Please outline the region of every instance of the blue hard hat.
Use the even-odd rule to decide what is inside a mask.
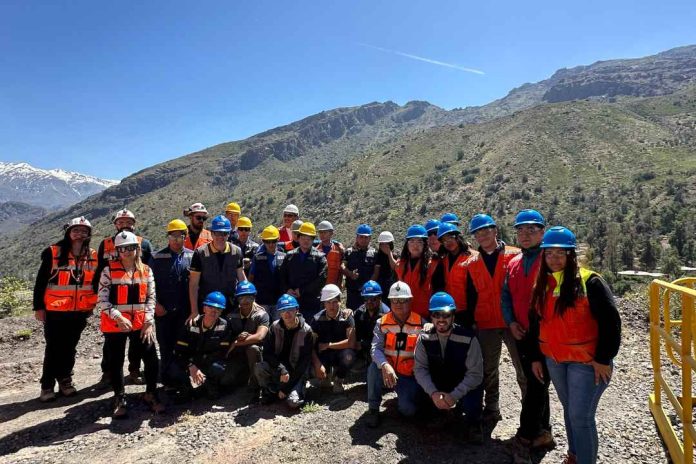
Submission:
[[[295,297],[287,294],[284,294],[278,299],[276,307],[276,311],[285,311],[299,308],[299,305]]]
[[[456,305],[454,300],[452,296],[445,292],[440,291],[432,295],[429,302],[429,312],[451,312],[456,310]]]
[[[226,306],[227,301],[225,296],[219,291],[215,291],[208,294],[203,302],[203,306],[207,306],[223,310]]]
[[[410,226],[407,230],[406,239],[417,238],[427,238],[427,232],[424,226],[418,224]]]
[[[229,220],[223,215],[219,215],[212,219],[210,231],[215,232],[231,232],[231,224]]]
[[[576,249],[576,238],[574,233],[565,227],[559,226],[555,226],[545,231],[540,248],[559,248]]]
[[[246,295],[256,295],[257,291],[255,285],[247,280],[238,282],[235,292],[237,296]]]
[[[442,238],[444,235],[450,233],[459,234],[461,233],[456,225],[452,223],[442,222],[438,228],[437,233],[437,235],[438,239]]]
[[[440,224],[440,221],[436,219],[430,219],[426,222],[425,227],[426,231],[429,233],[436,230]]]
[[[496,223],[491,216],[484,214],[477,214],[471,219],[469,227],[469,233],[472,234],[478,230],[489,227],[495,227]]]
[[[372,231],[371,227],[367,224],[361,224],[357,227],[356,231],[356,235],[372,236]]]
[[[526,209],[521,211],[516,215],[515,220],[514,227],[527,224],[534,225],[538,225],[544,228],[546,224],[543,216],[538,211],[531,209]]]
[[[444,223],[444,222],[454,224],[458,226],[460,225],[460,221],[457,215],[453,213],[449,212],[451,213],[446,213],[442,215],[440,221]]]
[[[381,286],[377,282],[373,280],[369,280],[362,286],[361,291],[361,296],[365,297],[369,297],[380,296],[383,292]]]

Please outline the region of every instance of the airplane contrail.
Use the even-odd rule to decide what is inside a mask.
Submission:
[[[387,53],[389,53],[420,61],[463,71],[482,75],[486,75],[483,71],[476,69],[457,65],[432,59],[411,54],[399,51],[376,46],[364,43],[358,43],[358,45]]]

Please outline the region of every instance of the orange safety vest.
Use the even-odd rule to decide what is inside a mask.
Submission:
[[[504,281],[510,260],[522,251],[518,248],[507,246],[499,253],[494,274],[492,278],[480,254],[468,260],[468,275],[472,280],[478,294],[477,303],[474,315],[476,323],[479,329],[498,329],[507,327],[502,314],[501,300]]]
[[[295,247],[292,240],[288,241],[283,242],[283,248],[285,252],[288,252],[294,249]]]
[[[97,252],[90,248],[89,257],[81,262],[81,267],[78,266],[72,253],[69,253],[67,265],[59,267],[60,247],[56,245],[51,245],[52,262],[51,273],[43,298],[45,309],[49,311],[78,311],[91,312],[97,301],[97,296],[93,289],[92,283],[97,265]]]
[[[114,237],[106,237],[103,241],[103,253],[102,257],[105,261],[109,261],[118,259],[118,253],[117,253],[114,241]],[[135,235],[140,245],[142,245],[143,237]]]
[[[465,311],[467,302],[466,295],[467,261],[479,253],[470,251],[467,253],[461,253],[456,257],[455,262],[450,269],[450,261],[451,257],[448,253],[444,258],[440,260],[439,265],[443,266],[443,272],[445,284],[445,291],[454,298],[457,312]]]
[[[190,231],[188,231],[184,242],[184,247],[195,251],[198,248],[213,241],[213,237],[211,232],[206,229],[202,229],[202,230],[195,244],[191,244]]]
[[[412,311],[423,317],[429,317],[429,301],[432,294],[432,287],[431,285],[433,272],[437,266],[435,262],[430,261],[425,280],[422,284],[420,278],[420,262],[419,260],[414,269],[407,265],[408,259],[400,259],[397,263],[396,272],[398,279],[409,285],[413,295],[411,306]]]
[[[545,304],[540,322],[539,342],[542,353],[558,362],[573,362],[586,363],[592,361],[595,355],[598,337],[598,325],[590,310],[589,301],[586,295],[586,282],[592,276],[597,274],[592,271],[580,267],[580,275],[584,294],[578,298],[573,306],[567,308],[561,317],[555,312],[555,305],[560,293],[560,289],[562,278],[562,271],[549,276]]]
[[[332,242],[330,251],[326,253],[327,265],[327,275],[326,284],[333,284],[341,287],[341,279],[342,275],[340,271],[343,254],[342,246],[336,242]],[[317,250],[323,252],[323,244],[319,243],[316,247]]]
[[[147,294],[148,296],[148,281],[150,273],[150,268],[143,264],[144,270],[142,274],[136,269],[131,279],[119,260],[109,261],[109,266],[111,277],[111,282],[109,300],[113,309],[117,310],[132,323],[132,331],[137,331],[141,329],[145,321]],[[101,331],[106,333],[121,332],[116,323],[106,312],[110,310],[101,310]]]
[[[389,363],[399,375],[413,376],[413,369],[415,361],[415,349],[418,336],[424,324],[423,318],[412,311],[402,327],[400,326],[392,312],[390,312],[381,317],[378,322],[380,330],[385,337],[384,350],[385,357]]]

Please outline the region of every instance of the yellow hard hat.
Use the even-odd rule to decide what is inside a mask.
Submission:
[[[186,232],[188,230],[186,225],[182,220],[178,219],[174,219],[168,223],[167,229],[167,233],[169,233],[175,231],[182,231]]]
[[[278,240],[280,235],[279,232],[278,228],[272,225],[270,225],[263,229],[259,237],[263,240]]]
[[[308,222],[304,222],[300,227],[298,231],[299,234],[303,235],[312,236],[312,237],[316,236],[316,229],[313,223]]]
[[[245,216],[239,218],[237,224],[237,228],[252,228],[252,223],[251,219]]]
[[[241,209],[239,204],[235,202],[229,202],[226,207],[225,212],[232,212],[236,213],[241,214]]]

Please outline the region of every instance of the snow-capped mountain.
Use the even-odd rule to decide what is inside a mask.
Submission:
[[[60,169],[46,170],[34,167],[26,163],[12,163],[0,162],[0,202],[17,201],[39,206],[46,209],[57,209],[66,207],[78,202],[93,194],[98,193],[111,186],[116,185],[119,181],[104,179]]]

